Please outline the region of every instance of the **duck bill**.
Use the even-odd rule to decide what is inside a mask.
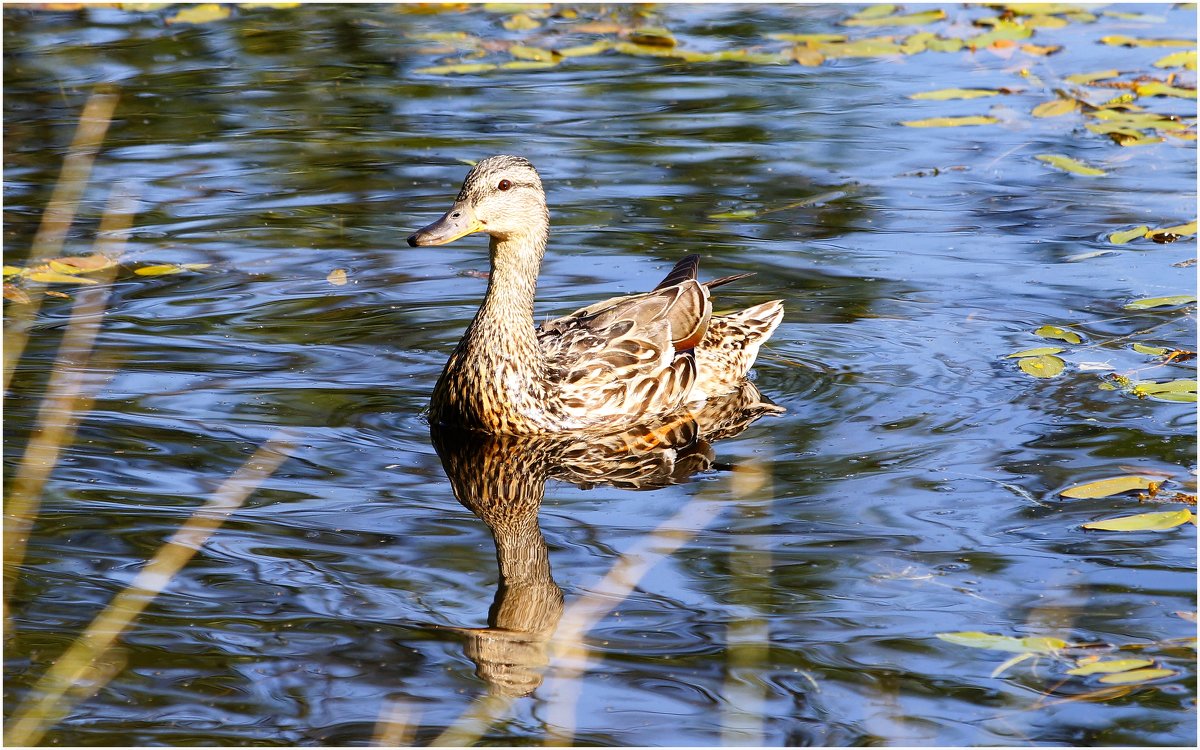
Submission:
[[[483,225],[476,219],[472,211],[464,205],[456,204],[453,208],[436,221],[419,230],[408,237],[407,241],[410,247],[444,245],[476,231],[483,229]]]

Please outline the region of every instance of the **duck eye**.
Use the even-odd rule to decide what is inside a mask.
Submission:
[[[512,187],[512,183],[507,179],[502,179],[497,186],[498,190],[503,191],[507,191]]]

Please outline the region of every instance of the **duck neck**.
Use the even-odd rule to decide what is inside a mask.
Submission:
[[[494,237],[490,241],[491,271],[487,292],[472,325],[473,334],[490,333],[498,336],[490,340],[509,343],[514,351],[509,353],[531,353],[536,350],[536,338],[533,320],[533,306],[539,269],[546,243],[545,228],[525,234],[500,238]]]

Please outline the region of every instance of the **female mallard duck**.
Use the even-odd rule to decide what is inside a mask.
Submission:
[[[410,247],[441,245],[480,230],[490,235],[491,275],[482,305],[442,372],[433,394],[430,418],[436,423],[501,434],[540,434],[586,430],[620,430],[736,389],[751,368],[760,347],[779,324],[783,313],[781,301],[767,302],[730,315],[713,316],[709,289],[744,276],[732,276],[702,284],[696,280],[700,256],[684,257],[652,292],[609,299],[534,328],[533,307],[536,282],[549,233],[549,216],[539,175],[528,159],[500,154],[484,160],[471,169],[450,212],[407,238]]]

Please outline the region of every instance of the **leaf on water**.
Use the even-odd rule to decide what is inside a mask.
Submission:
[[[504,63],[498,66],[503,69],[518,70],[540,70],[552,68],[558,65],[557,61],[516,60]]]
[[[964,45],[963,40],[955,37],[949,38],[938,37],[938,38],[930,40],[925,45],[928,50],[936,52],[956,52],[962,49]]]
[[[155,276],[182,273],[186,270],[182,265],[170,264],[159,264],[155,265],[145,266],[135,269],[134,273],[138,275],[147,276]]]
[[[582,45],[555,50],[555,52],[565,58],[570,58],[590,56],[600,54],[612,48],[612,42],[607,40],[603,40],[587,45]]]
[[[961,631],[935,634],[937,638],[951,643],[970,647],[1021,653],[1050,654],[1070,645],[1061,639],[1046,637],[1034,637],[1018,638],[1007,636],[990,634],[977,631]]]
[[[1173,234],[1179,236],[1189,236],[1197,234],[1197,220],[1183,224],[1160,228],[1147,232],[1147,236],[1158,233]]]
[[[1129,112],[1112,109],[1099,109],[1089,113],[1090,116],[1119,127],[1139,129],[1150,128],[1158,130],[1187,130],[1188,124],[1168,116],[1149,112],[1143,112],[1135,111]]]
[[[50,260],[51,269],[67,273],[87,273],[111,268],[116,264],[115,260],[101,253],[95,253],[90,255],[80,256],[69,256]],[[66,270],[68,268],[73,270]]]
[[[902,121],[901,125],[909,127],[952,127],[996,124],[1000,120],[991,116],[977,116],[941,117],[935,117],[918,120]]]
[[[405,35],[411,39],[425,41],[458,42],[469,41],[475,41],[474,37],[462,31],[445,31],[441,32],[416,32]]]
[[[1162,483],[1146,477],[1134,475],[1124,475],[1072,486],[1058,493],[1063,497],[1074,499],[1089,499],[1107,497],[1136,490],[1145,490],[1158,486]]]
[[[22,267],[7,265],[3,265],[3,277],[7,278],[11,276],[23,274],[24,270]]]
[[[1082,342],[1082,338],[1076,333],[1057,326],[1049,325],[1043,325],[1032,333],[1037,336],[1044,338],[1063,340],[1071,344],[1078,344]]]
[[[801,45],[796,45],[793,49],[793,57],[797,63],[804,66],[813,67],[821,65],[825,61],[825,56],[817,49],[813,47]]]
[[[1147,668],[1107,675],[1099,678],[1099,682],[1110,684],[1123,684],[1140,683],[1177,675],[1175,671],[1163,668]]]
[[[420,68],[413,70],[414,73],[421,74],[436,75],[459,74],[472,74],[495,70],[498,66],[492,63],[462,63],[460,64],[453,64]]]
[[[842,21],[842,25],[864,27],[921,25],[942,20],[946,18],[945,10],[937,9],[901,15],[892,15],[864,17],[861,13]]]
[[[348,283],[347,273],[345,269],[338,268],[333,270],[327,275],[326,280],[331,284],[337,286],[342,286]]]
[[[1159,297],[1139,299],[1124,305],[1124,309],[1135,310],[1149,309],[1161,307],[1173,307],[1195,303],[1197,299],[1195,295],[1175,295]]]
[[[971,99],[998,95],[1000,91],[992,89],[970,89],[948,88],[912,94],[908,98],[916,100],[932,100],[936,101],[958,99]]]
[[[232,14],[229,6],[213,3],[202,3],[185,7],[176,14],[165,19],[166,24],[182,23],[201,24],[226,19]]]
[[[1095,530],[1116,531],[1154,531],[1171,529],[1191,521],[1193,516],[1190,510],[1185,509],[1174,511],[1153,512],[1115,518],[1094,522],[1082,524],[1082,528]]]
[[[753,209],[742,209],[733,211],[712,214],[708,215],[708,219],[738,219],[751,218],[757,216],[757,211]]]
[[[502,21],[502,25],[506,30],[515,31],[521,31],[539,28],[541,23],[524,13],[519,13]]]
[[[1171,350],[1165,347],[1155,347],[1135,342],[1132,345],[1132,349],[1136,352],[1153,356],[1162,356],[1167,354]]]
[[[1192,48],[1196,46],[1196,42],[1192,40],[1180,39],[1142,39],[1119,35],[1112,35],[1099,38],[1101,43],[1113,46],[1140,47],[1177,47]]]
[[[1052,55],[1062,51],[1063,47],[1060,45],[1039,45],[1029,43],[1021,45],[1021,50],[1026,53],[1034,56],[1043,57]]]
[[[1048,347],[1040,347],[1022,350],[1005,356],[1005,358],[1018,358],[1057,354],[1063,352],[1064,348],[1053,346]]]
[[[1018,366],[1024,372],[1034,377],[1047,378],[1055,377],[1064,371],[1066,364],[1061,358],[1051,355],[1043,355],[1034,357],[1026,357],[1018,360]]]
[[[1066,76],[1064,80],[1068,82],[1081,85],[1085,85],[1097,81],[1118,77],[1121,73],[1115,69],[1076,74]]]
[[[11,283],[5,282],[3,285],[3,298],[16,303],[26,304],[32,301],[28,294],[21,288]]]
[[[1078,109],[1078,104],[1075,100],[1069,99],[1058,99],[1042,103],[1033,108],[1032,113],[1035,117],[1046,118],[1059,116],[1071,113]]]
[[[1141,84],[1137,84],[1134,90],[1140,96],[1165,96],[1179,98],[1197,99],[1197,92],[1195,88],[1190,89],[1171,86],[1165,83],[1154,81]]]
[[[879,4],[877,5],[870,5],[866,8],[850,17],[853,19],[867,19],[885,17],[893,14],[898,10],[898,6],[893,4]]]
[[[847,36],[840,34],[824,34],[820,33],[808,34],[776,33],[770,33],[767,38],[776,40],[793,42],[803,44],[812,44],[836,42],[846,42]]]
[[[1197,70],[1197,50],[1187,50],[1169,54],[1153,63],[1154,67],[1160,68],[1179,67],[1183,67],[1189,70]]]
[[[632,31],[629,35],[629,40],[636,44],[671,48],[677,45],[676,39],[669,30],[662,28],[642,28]]]
[[[976,36],[965,39],[964,44],[973,49],[980,49],[988,47],[999,42],[1013,42],[1022,40],[1030,37],[1034,31],[1029,27],[1019,22],[1000,20],[992,24],[992,30]]]
[[[61,283],[84,284],[90,285],[100,283],[95,280],[84,277],[66,274],[50,271],[35,271],[26,276],[32,281],[44,283]]]
[[[843,43],[822,43],[817,45],[819,50],[828,57],[879,57],[904,54],[904,48],[890,36],[872,37]]]
[[[1038,154],[1035,158],[1063,171],[1084,176],[1102,176],[1107,174],[1104,170],[1089,166],[1073,158],[1057,154]]]
[[[1126,244],[1134,239],[1144,237],[1146,232],[1149,231],[1149,227],[1145,225],[1140,226],[1125,230],[1120,230],[1109,235],[1108,239],[1111,244],[1120,245]]]
[[[1116,659],[1104,661],[1093,661],[1085,663],[1073,669],[1067,670],[1067,674],[1078,676],[1085,676],[1095,674],[1112,674],[1152,666],[1154,661],[1146,659]]]
[[[545,61],[557,60],[561,55],[551,50],[523,45],[513,45],[507,51],[515,58],[524,60]]]
[[[1197,381],[1183,379],[1163,382],[1149,381],[1140,381],[1133,384],[1129,391],[1140,398],[1148,397],[1156,400],[1185,403],[1193,403],[1197,401]]]

